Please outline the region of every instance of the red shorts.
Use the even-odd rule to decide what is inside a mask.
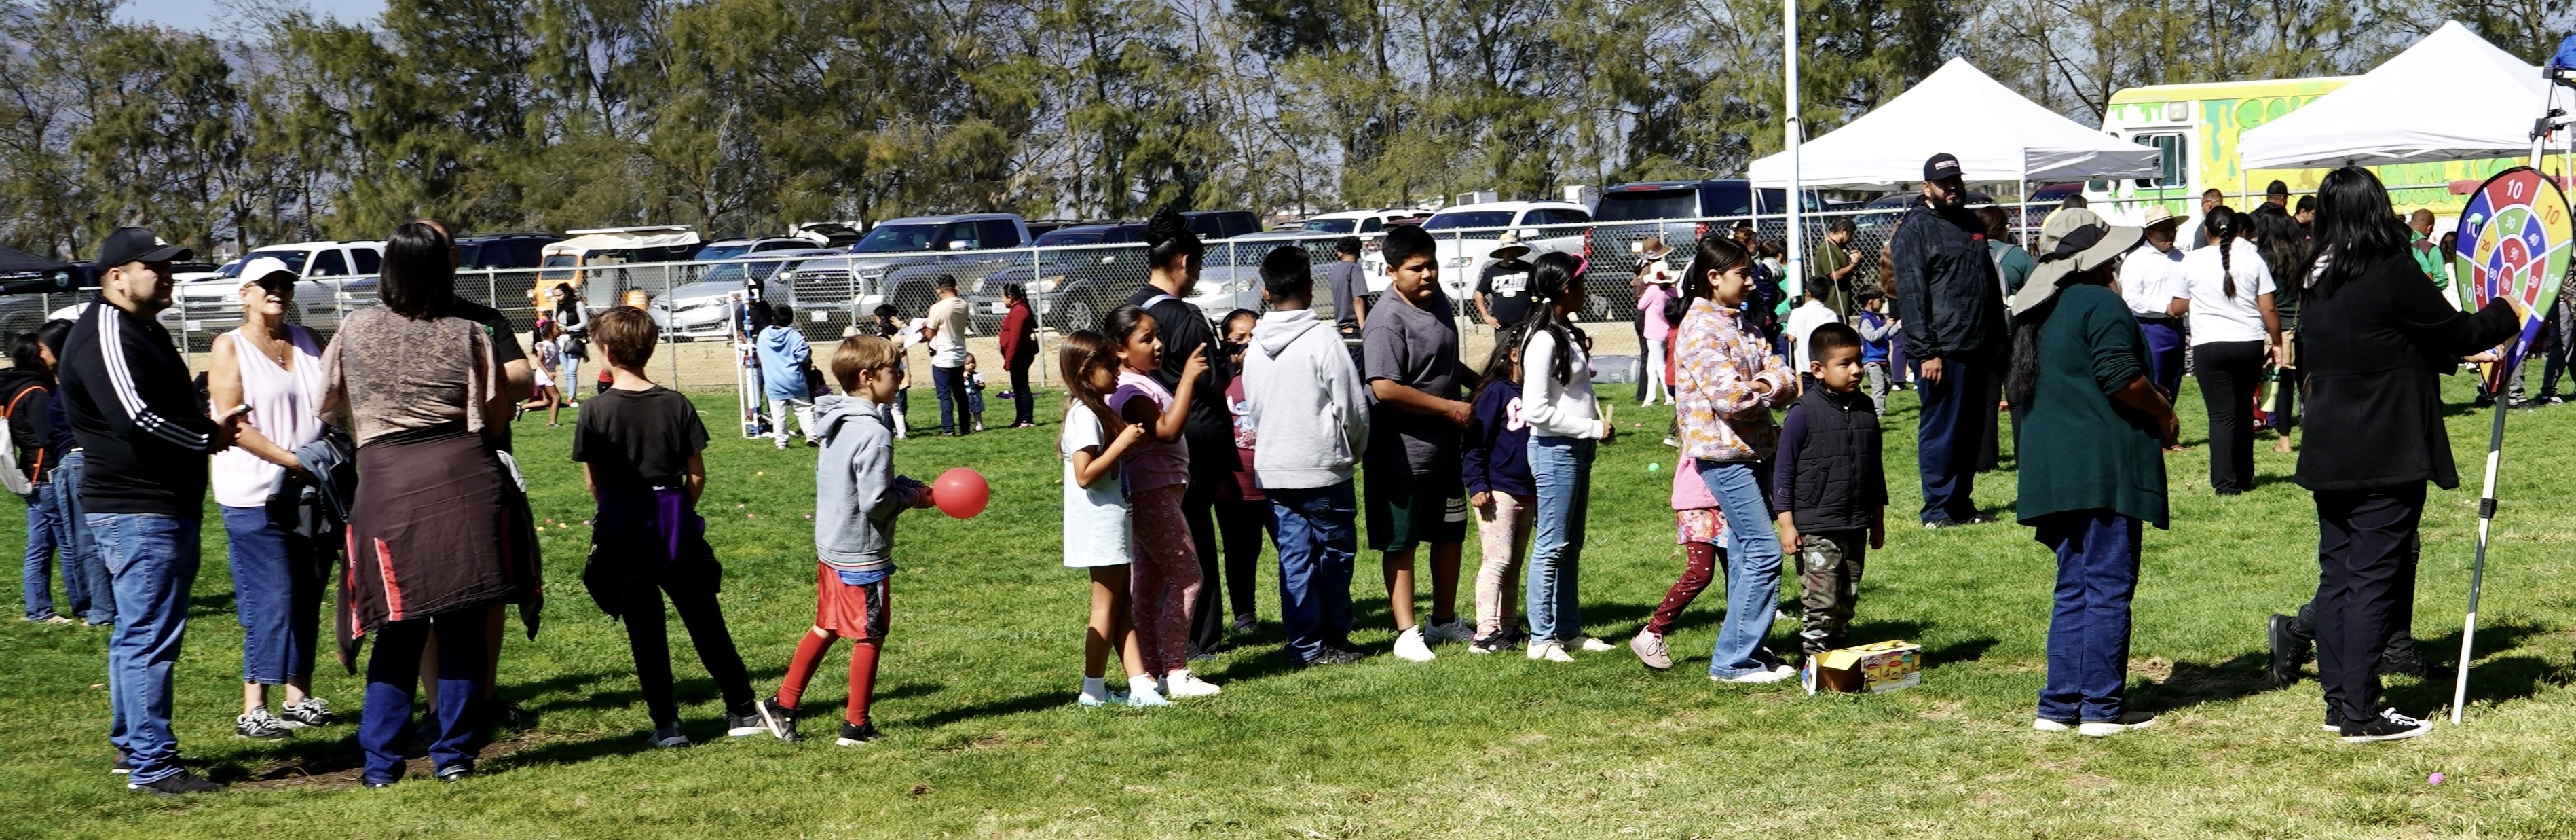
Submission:
[[[814,626],[850,640],[881,643],[887,630],[887,579],[865,585],[844,584],[832,566],[818,563],[817,611]]]

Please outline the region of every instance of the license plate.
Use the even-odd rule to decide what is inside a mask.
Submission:
[[[812,322],[817,323],[824,323],[829,321],[828,312],[824,311],[815,311],[810,313]]]

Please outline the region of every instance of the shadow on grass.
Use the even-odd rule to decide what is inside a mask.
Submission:
[[[2248,652],[2218,663],[2174,662],[2168,676],[2160,683],[2147,683],[2131,692],[2130,699],[2137,707],[2160,710],[2176,710],[2209,703],[2232,701],[2273,689],[2267,674],[2268,652]]]
[[[993,701],[943,709],[910,721],[911,725],[926,729],[987,717],[999,717],[1054,708],[1073,704],[1072,692],[1057,690],[1030,693]],[[1228,673],[1233,679],[1241,679],[1233,668]]]
[[[502,686],[503,694],[523,697],[555,694],[557,698],[525,705],[530,714],[583,709],[621,708],[643,702],[642,691],[632,669],[620,671],[599,671],[576,675],[565,675],[533,683]],[[701,677],[674,680],[673,698],[681,706],[719,701],[722,693],[710,677]],[[755,685],[775,683],[783,677],[783,668],[754,669],[749,673]],[[921,691],[934,691],[942,687],[934,684]]]

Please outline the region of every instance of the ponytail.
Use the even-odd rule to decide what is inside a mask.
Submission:
[[[2225,296],[2232,300],[2237,292],[2232,270],[2232,246],[2241,232],[2240,214],[2223,205],[2212,209],[2204,223],[2205,229],[2209,235],[2216,237],[2219,257],[2222,267],[2222,286]]]

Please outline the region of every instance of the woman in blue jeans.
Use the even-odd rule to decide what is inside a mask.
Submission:
[[[2146,338],[2119,293],[2109,289],[2118,263],[2143,237],[2140,228],[2109,226],[2088,210],[2053,213],[2041,233],[2038,266],[2009,303],[2014,322],[2014,350],[2005,385],[2012,406],[2026,406],[2020,438],[2017,515],[2057,557],[2055,603],[2047,641],[2047,679],[2039,694],[2034,729],[2045,732],[2073,730],[2097,738],[2151,725],[2153,716],[2125,706],[2126,671],[2131,633],[2131,602],[2138,579],[2142,525],[2168,526],[2162,449],[2176,439],[2176,418],[2164,392],[2151,383]]]
[[[11,369],[0,372],[0,404],[7,405],[9,443],[14,449],[21,475],[32,484],[26,501],[26,548],[23,567],[25,620],[51,624],[71,624],[71,620],[54,611],[49,581],[54,575],[57,551],[63,547],[60,511],[50,483],[52,462],[44,419],[53,388],[52,365],[38,338],[31,333],[17,336],[10,347]],[[66,605],[75,614],[89,610],[84,584],[68,550],[58,552]]]
[[[1549,253],[1537,259],[1529,280],[1531,308],[1523,323],[1521,420],[1530,428],[1527,456],[1536,490],[1535,538],[1524,585],[1530,632],[1527,654],[1533,660],[1570,662],[1567,646],[1595,653],[1615,647],[1582,631],[1578,594],[1578,571],[1586,521],[1591,468],[1597,444],[1614,436],[1611,424],[1599,418],[1591,380],[1588,336],[1567,321],[1584,304],[1580,263],[1568,253]]]
[[[1797,399],[1798,379],[1753,323],[1747,308],[1753,286],[1750,253],[1732,240],[1703,237],[1684,278],[1684,299],[1690,302],[1680,326],[1676,351],[1676,408],[1684,457],[1692,457],[1727,523],[1727,613],[1712,652],[1711,680],[1755,685],[1786,679],[1796,671],[1762,645],[1776,611],[1782,552],[1770,506],[1764,494],[1761,465],[1775,453],[1779,431],[1770,411]]]
[[[111,578],[85,517],[78,493],[85,468],[85,456],[74,436],[62,400],[50,400],[44,410],[49,439],[47,457],[53,464],[46,489],[61,528],[57,535],[66,578],[79,580],[82,593],[74,598],[75,606],[86,600],[85,615],[80,616],[85,627],[111,627],[115,603]],[[54,319],[41,326],[35,334],[49,366],[56,365],[74,322]]]
[[[262,258],[246,265],[238,291],[246,321],[214,342],[208,384],[211,403],[222,407],[248,405],[252,410],[236,434],[234,446],[212,456],[209,478],[227,533],[238,620],[245,630],[242,713],[235,719],[238,736],[257,739],[283,738],[298,728],[330,723],[334,718],[326,701],[310,693],[321,593],[327,572],[322,559],[335,534],[317,532],[302,522],[294,491],[311,480],[294,454],[294,449],[322,438],[319,410],[324,393],[320,341],[310,329],[284,323],[285,307],[293,298],[296,275],[281,262]],[[279,714],[268,710],[268,687],[283,684],[286,695]]]

